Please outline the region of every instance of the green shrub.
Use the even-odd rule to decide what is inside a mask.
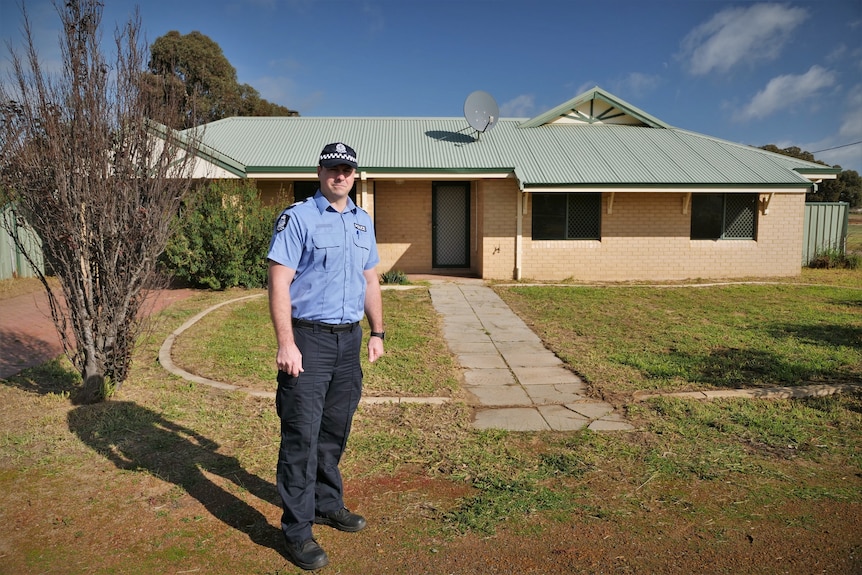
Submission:
[[[409,283],[408,277],[404,272],[397,270],[389,270],[391,271],[384,272],[381,276],[381,283],[386,284],[393,284],[404,285]]]
[[[273,223],[281,208],[265,206],[261,203],[256,187],[248,182],[214,181],[197,191],[185,205],[177,223],[177,231],[170,240],[161,261],[169,273],[196,286],[219,290],[235,287],[259,288],[266,284],[267,272],[266,257],[272,232]]]
[[[832,269],[838,268],[841,269],[858,269],[862,263],[862,258],[857,254],[847,254],[840,250],[836,249],[829,249],[821,252],[817,252],[807,266],[811,268]]]

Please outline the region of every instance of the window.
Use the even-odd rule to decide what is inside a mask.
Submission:
[[[756,239],[758,194],[693,194],[691,204],[691,239]]]
[[[535,193],[532,199],[532,238],[536,240],[600,239],[601,233],[601,193]]]

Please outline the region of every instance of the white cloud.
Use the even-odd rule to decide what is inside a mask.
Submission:
[[[725,72],[743,62],[767,61],[776,59],[796,28],[809,17],[806,9],[777,4],[756,4],[748,7],[729,8],[714,15],[710,20],[691,31],[682,41],[681,57],[687,59],[690,72],[696,75],[703,75],[714,71]]]
[[[655,90],[660,85],[660,77],[657,75],[650,75],[638,72],[633,72],[625,76],[621,83],[621,92],[634,96],[643,96]]]
[[[835,73],[828,69],[814,65],[803,75],[784,75],[776,77],[769,81],[765,88],[756,94],[750,102],[737,115],[737,119],[746,120],[764,118],[782,109],[790,108],[817,95],[824,89],[834,85],[837,77]]]
[[[851,89],[847,101],[847,112],[843,119],[839,134],[843,138],[849,140],[858,140],[862,139],[862,84],[858,84]]]
[[[264,99],[284,106],[290,109],[297,111],[302,115],[312,114],[315,108],[325,100],[325,92],[318,90],[305,91],[303,86],[298,85],[295,81],[288,77],[282,76],[263,76],[255,79],[253,85]]]
[[[850,169],[862,173],[862,140],[862,84],[857,84],[850,89],[844,102],[845,107],[838,130],[819,140],[802,144],[798,142],[794,144],[814,153],[816,158],[831,165],[841,165],[843,169]]]
[[[534,95],[520,95],[515,98],[504,103],[500,107],[500,113],[501,117],[529,117],[533,115],[535,108]]]
[[[862,84],[858,84],[852,89],[847,101],[847,111],[843,118],[838,134],[836,146],[842,146],[823,153],[823,159],[833,164],[839,164],[846,169],[853,169],[862,174],[862,144],[858,143],[862,140]]]

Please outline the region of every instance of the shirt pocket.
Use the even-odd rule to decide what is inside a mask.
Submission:
[[[356,260],[359,264],[360,269],[364,270],[370,256],[371,244],[371,234],[360,232],[354,236],[355,254]]]
[[[313,267],[315,271],[330,272],[341,268],[344,256],[341,237],[337,234],[315,234],[312,239],[313,247]]]

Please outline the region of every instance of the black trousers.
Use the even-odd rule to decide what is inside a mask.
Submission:
[[[288,541],[303,541],[311,537],[314,514],[334,512],[344,507],[342,478],[338,466],[349,436],[353,417],[358,406],[362,389],[362,372],[359,359],[362,337],[362,329],[358,325],[351,331],[329,333],[316,328],[294,328],[294,339],[302,355],[303,370],[297,378],[279,371],[276,399],[276,409],[281,421],[281,437],[276,477],[283,510],[282,528]]]

